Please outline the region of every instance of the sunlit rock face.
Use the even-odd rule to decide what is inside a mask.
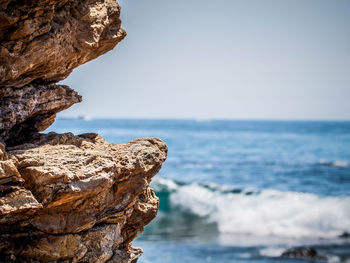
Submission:
[[[122,145],[110,144],[96,134],[83,134],[77,137],[70,133],[64,134],[49,133],[48,135],[41,134],[37,139],[18,146],[8,148],[8,153],[4,153],[1,161],[0,188],[2,192],[0,199],[0,229],[1,237],[0,241],[1,257],[6,261],[37,260],[47,262],[63,260],[70,262],[130,262],[140,255],[140,251],[131,248],[131,242],[156,215],[158,208],[158,199],[149,187],[150,180],[159,170],[166,158],[167,146],[161,140],[149,138],[138,139]],[[118,255],[123,255],[121,259]]]
[[[107,52],[125,37],[125,32],[121,27],[120,6],[114,0],[38,0],[32,1],[0,0],[0,221],[0,262],[116,262],[120,263],[135,262],[142,253],[141,248],[131,248],[131,242],[156,215],[158,208],[158,199],[149,187],[152,177],[158,172],[166,158],[168,146],[159,139],[151,138],[138,139],[122,145],[109,143],[95,133],[77,135],[70,134],[40,134],[53,123],[57,113],[81,101],[81,96],[67,86],[55,84],[69,75],[74,68]]]
[[[37,0],[33,1],[13,0],[0,0],[0,37],[1,41],[0,50],[0,86],[9,86],[20,87],[33,82],[47,83],[56,82],[65,78],[71,73],[74,68],[107,52],[125,37],[126,33],[121,27],[120,12],[120,6],[113,0],[85,0],[81,1],[75,0]]]

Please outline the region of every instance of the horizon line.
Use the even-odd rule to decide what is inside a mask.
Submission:
[[[201,121],[205,122],[212,121],[279,121],[284,122],[282,121],[289,122],[350,122],[350,119],[327,119],[309,118],[311,119],[305,118],[287,118],[283,119],[279,118],[216,118],[218,117],[210,118],[206,118],[184,117],[127,117],[113,116],[115,117],[109,116],[97,116],[80,115],[76,116],[60,116],[56,117],[56,120],[64,119],[79,120],[91,121],[92,120],[157,120],[162,121],[160,120],[167,121],[196,121],[201,122]]]

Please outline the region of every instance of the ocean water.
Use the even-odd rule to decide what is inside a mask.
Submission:
[[[152,185],[160,199],[159,213],[152,223],[145,228],[145,232],[134,241],[134,245],[142,247],[145,254],[137,261],[141,263],[182,262],[245,262],[249,263],[276,262],[308,262],[294,259],[284,259],[279,256],[287,248],[307,245],[314,248],[320,253],[328,257],[328,262],[350,262],[350,238],[338,237],[345,232],[350,233],[350,122],[266,121],[206,121],[184,120],[108,120],[58,119],[49,130],[62,133],[68,131],[78,134],[86,132],[97,132],[111,142],[124,143],[138,137],[159,137],[167,143],[169,148],[168,158],[159,174],[154,178]]]

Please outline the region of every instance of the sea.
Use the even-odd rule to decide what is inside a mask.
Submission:
[[[282,258],[281,254],[287,249],[305,246],[314,248],[318,253],[327,257],[327,262],[343,262],[350,263],[350,238],[345,234],[350,232],[350,122],[306,121],[258,121],[224,120],[185,120],[115,119],[59,118],[48,131],[81,133],[96,132],[112,143],[125,143],[136,138],[145,137],[158,137],[167,143],[169,149],[168,157],[161,170],[151,184],[160,200],[158,216],[146,227],[144,232],[132,244],[142,247],[144,252],[138,263],[172,263],[213,262],[218,263],[241,262],[249,263],[282,262],[294,263],[315,261]]]

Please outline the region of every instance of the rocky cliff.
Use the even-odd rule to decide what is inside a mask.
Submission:
[[[131,242],[156,215],[158,207],[158,199],[149,187],[152,177],[158,172],[166,158],[167,146],[160,139],[150,138],[138,139],[122,145],[110,144],[96,134],[83,134],[76,136],[72,134],[40,133],[53,123],[57,112],[61,111],[82,100],[81,96],[69,87],[55,84],[69,75],[74,68],[107,52],[125,37],[125,31],[121,28],[120,7],[114,0],[36,0],[32,1],[10,0],[0,0],[0,207],[0,262],[135,262],[142,252],[141,248],[131,248]]]

